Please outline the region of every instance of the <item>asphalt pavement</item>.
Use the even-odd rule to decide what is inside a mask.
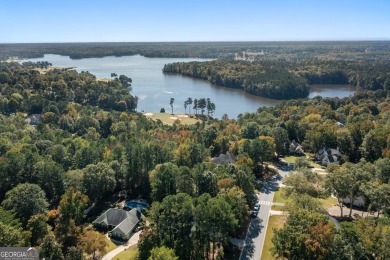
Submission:
[[[281,183],[281,180],[274,178],[273,179],[264,184],[259,194],[256,195],[261,206],[258,214],[256,217],[252,217],[247,233],[245,240],[245,245],[242,251],[240,256],[240,260],[249,259],[260,260],[264,243],[266,231],[267,227],[274,194],[278,187]],[[282,169],[278,168],[279,174],[282,178],[288,174],[288,169],[284,168]]]

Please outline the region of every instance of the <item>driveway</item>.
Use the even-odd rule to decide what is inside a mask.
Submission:
[[[132,235],[128,242],[126,244],[118,246],[117,248],[109,252],[104,256],[103,256],[102,260],[112,260],[118,254],[124,251],[130,247],[135,245],[138,244],[139,238],[141,231],[141,230]]]
[[[247,234],[245,240],[245,246],[240,255],[240,260],[249,259],[253,259],[257,260],[261,259],[261,256],[267,227],[271,209],[274,193],[277,189],[281,183],[281,181],[274,178],[263,185],[263,187],[257,197],[261,205],[258,215],[252,219],[248,228]],[[282,177],[286,176],[289,172],[279,169],[277,169]]]

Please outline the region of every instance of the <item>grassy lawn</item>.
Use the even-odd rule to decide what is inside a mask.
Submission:
[[[136,258],[138,254],[138,248],[136,247],[132,248],[130,248],[124,251],[113,257],[113,260],[132,260],[136,259]]]
[[[295,164],[295,162],[297,158],[301,158],[297,156],[287,156],[283,158],[286,162],[290,163]],[[309,162],[311,167],[317,168],[321,168],[322,166],[308,159]]]
[[[107,244],[108,244],[106,248],[104,249],[106,249],[106,253],[107,253],[117,248],[117,244],[116,246],[110,239],[106,238]]]
[[[286,203],[287,199],[285,196],[284,189],[285,188],[278,188],[274,195],[273,200],[273,202],[280,203]]]
[[[285,206],[273,205],[272,204],[271,210],[280,211],[284,211],[285,210]]]
[[[296,159],[299,157],[293,156],[287,156],[282,159],[286,161],[286,162],[294,164]]]
[[[269,220],[265,238],[262,254],[261,259],[265,260],[276,259],[272,256],[271,249],[273,247],[272,238],[274,234],[273,233],[273,228],[282,228],[284,223],[285,223],[287,216],[281,215],[274,215],[269,218]]]
[[[176,114],[173,115],[169,113],[144,113],[148,118],[152,118],[153,120],[157,120],[157,119],[161,120],[164,124],[172,125],[176,120],[178,120],[183,124],[187,125],[194,124],[201,121],[197,119],[188,117],[185,117],[185,115],[179,114],[180,115]]]
[[[331,208],[333,205],[338,203],[337,199],[330,196],[326,199],[319,199],[320,202],[322,206],[326,209]]]

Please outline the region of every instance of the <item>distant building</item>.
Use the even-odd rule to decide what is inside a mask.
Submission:
[[[301,156],[305,155],[304,154],[304,151],[302,146],[298,143],[293,140],[290,145],[289,150],[290,153],[294,155]]]
[[[122,209],[110,208],[100,216],[93,222],[94,226],[100,229],[104,230],[109,231],[109,236],[115,238],[123,240],[128,240],[141,219],[141,212],[135,208],[130,211],[127,211]]]
[[[29,116],[27,116],[26,121],[28,124],[33,125],[38,125],[41,121],[41,114],[32,114]]]
[[[326,166],[333,164],[339,165],[340,163],[341,154],[338,149],[324,148],[323,147],[316,155],[316,161],[318,161],[321,165]]]
[[[236,157],[228,152],[225,154],[220,154],[219,156],[212,158],[212,162],[223,165],[233,163],[236,161]]]

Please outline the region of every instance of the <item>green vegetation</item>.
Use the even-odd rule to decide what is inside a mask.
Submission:
[[[184,75],[207,80],[214,84],[231,88],[235,88],[242,89],[250,94],[277,99],[286,99],[306,97],[309,93],[309,88],[307,82],[302,78],[290,72],[285,68],[272,62],[252,63],[237,61],[231,61],[218,60],[206,62],[174,63],[165,65],[163,71],[166,73],[178,73]]]
[[[117,248],[118,246],[111,241],[111,240],[106,238],[107,245],[105,249],[105,252],[108,253]]]
[[[273,246],[272,239],[274,235],[274,229],[278,229],[282,228],[285,222],[287,217],[284,215],[272,215],[274,216],[270,216],[265,237],[263,249],[261,257],[261,259],[270,260],[276,259],[273,257],[272,252],[271,250]]]
[[[54,69],[42,74],[35,69],[45,65],[0,63],[0,218],[0,244],[7,246],[38,246],[43,257],[50,259],[82,259],[83,254],[100,258],[108,247],[105,236],[84,226],[117,202],[119,193],[131,198],[143,198],[152,205],[145,213],[147,223],[138,245],[140,259],[166,257],[184,259],[220,258],[234,250],[228,241],[228,237],[243,238],[245,234],[253,205],[256,179],[263,180],[267,177],[267,165],[276,160],[277,156],[289,156],[289,147],[293,139],[302,145],[307,152],[315,154],[322,147],[340,148],[342,165],[328,166],[329,175],[321,176],[311,171],[306,160],[297,161],[296,173],[284,179],[287,187],[275,193],[275,201],[286,203],[287,219],[283,228],[274,231],[273,243],[275,256],[291,259],[350,258],[345,252],[352,252],[354,259],[371,258],[375,255],[382,259],[388,259],[389,227],[388,216],[390,209],[389,200],[390,166],[389,91],[385,88],[374,91],[364,91],[344,99],[320,98],[287,101],[270,108],[259,108],[257,112],[241,114],[237,120],[216,120],[206,116],[200,123],[167,125],[136,112],[137,98],[131,95],[131,78],[113,73],[111,82],[99,82],[88,72],[79,73],[68,69]],[[320,204],[327,204],[330,193],[340,198],[366,197],[365,210],[377,213],[374,218],[366,218],[346,224],[337,229],[329,221]],[[187,103],[187,109],[203,114],[207,109],[207,99]],[[230,152],[231,158],[218,164],[212,162],[217,157]],[[280,194],[285,192],[287,199]]]
[[[312,59],[333,60],[360,60],[375,61],[388,60],[389,44],[385,41],[371,41],[359,42],[355,41],[351,42],[344,41],[340,42],[331,42],[326,42],[203,42],[181,43],[176,42],[172,43],[167,42],[159,43],[139,43],[123,42],[101,43],[41,43],[19,44],[1,44],[1,60],[6,60],[10,57],[28,58],[41,57],[45,54],[49,53],[54,54],[67,55],[74,59],[96,57],[134,55],[139,54],[148,57],[173,57],[177,58],[186,57],[220,58],[225,59],[231,59],[235,57],[235,53],[242,54],[243,51],[262,52],[266,55],[256,56],[255,60],[267,58],[271,59],[304,60]]]
[[[212,83],[224,87],[241,89],[251,94],[276,99],[289,99],[307,97],[309,93],[309,84],[347,84],[373,90],[382,89],[389,89],[390,85],[390,77],[388,73],[389,61],[373,62],[366,64],[359,61],[344,61],[336,60],[332,61],[319,59],[313,59],[294,62],[283,60],[274,60],[264,59],[260,61],[252,62],[229,60],[217,60],[205,62],[190,62],[186,63],[180,62],[165,65],[163,71],[167,73],[175,73],[202,79],[207,80]]]
[[[273,202],[278,203],[285,203],[287,201],[287,197],[285,193],[285,188],[278,188],[276,192],[274,194]]]
[[[131,248],[130,248],[116,255],[113,259],[116,260],[133,260],[137,259],[138,253],[138,249],[135,247]]]

